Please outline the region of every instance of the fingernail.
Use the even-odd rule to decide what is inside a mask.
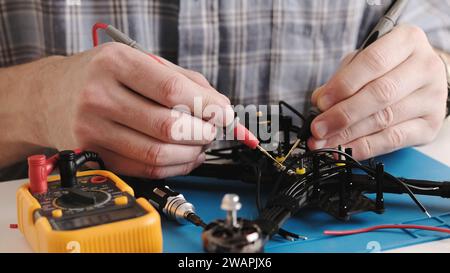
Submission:
[[[234,110],[231,105],[227,105],[225,108],[224,119],[222,125],[222,126],[226,126],[225,127],[229,125],[234,121],[234,117],[235,113]]]
[[[318,97],[319,97],[322,91],[324,86],[322,86],[318,88],[313,92],[311,99],[312,104],[315,106],[317,106]]]
[[[319,121],[314,125],[316,133],[317,133],[317,137],[321,139],[325,138],[328,132],[328,127],[325,121]]]
[[[327,143],[327,141],[325,140],[315,140],[314,143],[315,148],[317,149],[321,149],[325,148],[325,147]]]
[[[318,100],[318,106],[320,110],[324,111],[330,109],[333,104],[333,103],[332,99],[330,95],[322,95],[324,96],[320,96]]]

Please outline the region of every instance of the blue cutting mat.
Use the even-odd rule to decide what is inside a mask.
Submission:
[[[341,222],[323,212],[306,210],[288,221],[284,227],[288,230],[309,237],[307,241],[289,242],[277,237],[268,243],[265,249],[267,253],[321,253],[364,252],[383,251],[446,238],[450,236],[431,232],[419,231],[389,230],[344,237],[331,237],[323,235],[323,230],[345,230],[372,226],[382,224],[401,224],[405,223],[446,227],[450,227],[450,200],[434,197],[425,197],[419,196],[419,200],[424,204],[432,215],[433,219],[427,219],[407,195],[393,195],[389,194],[385,196],[386,208],[386,214],[380,215],[369,212],[354,216],[350,222]],[[243,208],[239,213],[240,217],[254,219],[257,214],[254,195],[255,191],[254,186],[241,183],[201,178],[178,178],[171,181],[168,185],[181,192],[195,205],[199,214],[208,222],[225,216],[224,212],[220,210],[220,203],[224,193],[236,193],[240,195]],[[450,181],[450,168],[441,164],[413,149],[406,149],[381,158],[385,164],[387,171],[397,176],[415,179],[422,179],[444,181]],[[164,220],[163,229],[164,251],[177,253],[184,252],[202,252],[201,229],[193,226],[180,226]]]

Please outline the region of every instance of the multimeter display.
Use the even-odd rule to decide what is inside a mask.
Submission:
[[[43,194],[32,194],[41,205],[41,209],[37,210],[34,214],[35,221],[41,217],[47,217],[53,229],[58,230],[73,230],[110,223],[142,216],[147,212],[137,203],[133,197],[117,188],[114,182],[105,177],[99,176],[85,176],[77,178],[79,187],[78,190],[81,194],[86,193],[91,195],[91,199],[78,196],[67,189],[62,188],[59,181],[49,182],[48,191]],[[123,200],[119,202],[116,200]]]
[[[77,218],[70,217],[66,217],[63,219],[50,220],[50,223],[54,229],[59,230],[74,230],[82,228],[104,224],[129,219],[136,217],[142,216],[146,213],[138,205],[122,209],[111,210],[102,214],[102,212],[90,215],[81,216]]]

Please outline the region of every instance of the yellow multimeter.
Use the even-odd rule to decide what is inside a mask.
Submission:
[[[103,167],[103,163],[96,153],[75,151],[64,151],[48,159],[43,155],[36,155],[28,158],[30,182],[20,187],[17,193],[17,207],[19,228],[32,248],[36,252],[134,252],[144,252],[148,253],[162,252],[162,234],[159,214],[145,198],[135,199],[133,189],[111,172],[100,170],[77,172],[78,168],[88,161],[96,161]],[[55,167],[59,167],[60,175],[46,177]]]

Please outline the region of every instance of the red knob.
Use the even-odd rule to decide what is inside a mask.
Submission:
[[[30,189],[32,193],[41,194],[46,193],[48,189],[47,182],[47,178],[49,174],[53,171],[56,166],[57,162],[59,159],[59,154],[55,154],[55,155],[47,159],[45,155],[35,155],[28,157],[28,173],[30,181]],[[82,149],[78,149],[74,150],[75,155],[82,153]]]
[[[28,157],[28,174],[30,181],[30,189],[32,193],[40,194],[47,192],[47,175],[48,177],[47,161],[45,155],[35,155]]]

